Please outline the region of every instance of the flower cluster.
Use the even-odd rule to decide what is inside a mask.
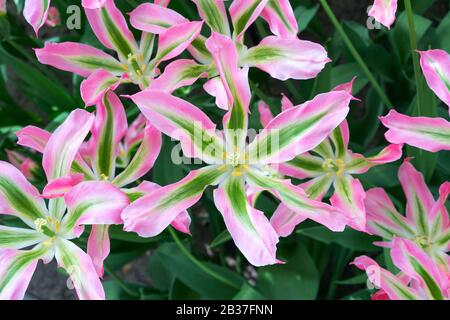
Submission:
[[[357,175],[365,173],[373,167],[396,161],[402,157],[403,143],[433,151],[450,150],[450,123],[443,119],[412,118],[393,112],[380,120],[389,130],[385,137],[391,144],[374,156],[365,156],[349,150],[349,128],[346,120],[353,98],[351,81],[296,106],[286,97],[282,97],[282,113],[273,116],[269,105],[261,101],[258,106],[263,130],[249,140],[249,120],[252,95],[248,75],[250,67],[258,68],[278,80],[315,78],[330,61],[326,50],[320,44],[299,39],[297,22],[288,0],[234,0],[228,9],[223,0],[194,0],[202,21],[191,21],[168,7],[169,0],[160,0],[140,5],[129,14],[131,26],[142,32],[138,41],[114,0],[82,0],[89,25],[105,50],[74,42],[48,43],[34,51],[39,62],[84,77],[80,90],[85,106],[96,106],[93,113],[76,108],[53,133],[30,125],[17,132],[18,144],[42,155],[42,166],[48,182],[41,192],[29,182],[39,167],[38,163],[16,152],[7,153],[11,163],[0,162],[0,213],[15,216],[28,227],[0,226],[0,299],[19,299],[23,297],[39,259],[47,263],[55,257],[71,278],[80,299],[103,299],[105,295],[100,280],[103,276],[103,264],[110,251],[109,226],[123,224],[123,229],[143,237],[156,237],[169,226],[190,235],[190,217],[187,210],[199,201],[207,187],[214,186],[214,201],[236,246],[253,266],[262,266],[282,263],[277,257],[278,238],[290,235],[299,223],[309,218],[335,232],[343,231],[347,226],[359,231],[381,236],[385,241],[376,244],[390,248],[393,262],[403,272],[395,276],[366,255],[353,261],[358,268],[367,270],[370,279],[382,290],[376,296],[394,299],[449,299],[449,273],[450,225],[445,203],[450,190],[449,182],[442,184],[438,200],[434,200],[422,177],[407,159],[400,168],[399,177],[407,198],[406,217],[398,212],[383,189],[376,188],[365,191]],[[149,181],[141,181],[152,168],[161,150],[163,133],[180,143],[184,156],[201,160],[203,166],[176,183],[160,186]],[[420,53],[423,72],[431,89],[450,107],[450,56],[440,49]],[[219,111],[224,113],[220,129],[202,109],[174,95],[175,90],[196,83],[200,78],[205,81],[203,89],[214,98]],[[57,23],[57,14],[50,6],[50,1],[26,0],[23,14],[37,34],[40,26]],[[253,47],[248,47],[245,41],[246,32],[259,17],[267,21],[272,34]],[[389,27],[394,22],[397,1],[376,1],[370,14]],[[138,93],[121,97],[138,106],[140,114],[129,126],[125,109],[116,91],[122,84],[134,84]],[[255,207],[256,199],[264,191],[280,201],[271,219]],[[90,231],[86,253],[73,242],[84,233],[85,225]],[[187,50],[193,59],[177,58]],[[333,192],[328,204],[324,199],[331,188]],[[291,178],[303,180],[299,185],[292,183]]]

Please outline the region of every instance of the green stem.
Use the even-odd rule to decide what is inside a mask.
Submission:
[[[249,80],[249,82],[251,89],[255,95],[267,104],[270,105],[271,101],[270,100],[259,87],[257,84],[256,84],[251,80]]]
[[[390,108],[394,107],[393,106],[383,89],[374,76],[358,52],[343,28],[334,14],[331,8],[326,0],[319,0],[326,13],[334,26],[342,38],[344,42],[351,54],[362,70],[368,79],[371,84],[385,104]]]
[[[169,231],[172,237],[179,248],[186,257],[199,268],[206,273],[212,277],[225,284],[231,287],[236,289],[240,289],[240,287],[234,283],[223,277],[212,270],[210,269],[201,262],[194,257],[186,248],[181,241],[172,227],[168,227]]]
[[[284,83],[286,87],[293,96],[295,99],[297,104],[298,103],[304,100],[304,97],[303,97],[293,81],[294,80],[288,80],[284,82]]]
[[[129,295],[133,297],[138,298],[140,297],[140,294],[136,292],[127,285],[115,272],[111,270],[107,264],[105,262],[104,267],[104,269],[109,276]]]
[[[415,78],[418,97],[417,102],[417,112],[416,116],[421,116],[423,111],[422,108],[424,100],[424,95],[422,82],[420,70],[419,55],[416,51],[418,46],[417,44],[417,40],[415,28],[414,15],[411,4],[411,0],[405,0],[405,6],[407,14],[408,20],[410,43],[412,54]]]

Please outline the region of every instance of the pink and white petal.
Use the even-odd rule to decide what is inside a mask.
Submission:
[[[74,286],[80,300],[105,300],[105,294],[100,280],[90,257],[72,242],[58,238],[55,242],[55,256],[58,263],[58,266],[64,268],[68,274]]]
[[[247,182],[250,186],[267,190],[273,194],[285,205],[298,215],[294,220],[299,223],[300,222],[307,218],[311,219],[325,226],[331,230],[337,232],[343,231],[348,221],[346,217],[338,210],[327,204],[310,199],[302,188],[294,185],[288,180],[284,180],[270,177],[263,173],[252,170],[246,173]]]
[[[162,143],[162,137],[160,131],[148,123],[144,131],[144,137],[141,144],[135,154],[131,161],[124,170],[124,171],[114,178],[113,184],[119,187],[125,186],[139,179],[149,172],[153,166],[160,152]]]
[[[341,210],[348,218],[348,225],[354,229],[359,231],[366,232],[366,215],[364,201],[366,195],[360,181],[351,177],[350,175],[344,175],[337,178],[334,183],[335,192],[330,199],[331,204],[336,208]]]
[[[395,22],[396,17],[397,5],[397,0],[375,0],[373,5],[368,15],[373,17],[379,22],[385,26],[390,30],[391,25]]]
[[[43,153],[46,145],[51,136],[51,133],[47,131],[34,126],[28,126],[15,133],[18,138],[17,144],[24,147],[30,148],[40,153]]]
[[[365,173],[371,168],[375,166],[384,164],[394,162],[398,160],[402,157],[402,152],[403,144],[392,144],[380,151],[377,155],[367,158],[361,155],[357,154],[351,154],[352,159],[347,163],[346,167],[346,171],[351,174],[360,174]]]
[[[378,288],[382,289],[388,295],[391,300],[422,300],[422,298],[416,290],[412,288],[407,286],[400,278],[395,276],[390,272],[382,268],[372,259],[366,256],[359,256],[351,263],[361,270],[365,270],[370,282]]]
[[[439,197],[433,206],[433,207],[429,216],[432,224],[431,233],[432,241],[445,248],[447,252],[450,247],[450,221],[448,212],[445,204],[447,200],[450,193],[450,182],[444,182],[439,189]]]
[[[429,87],[433,90],[438,97],[450,108],[450,54],[443,50],[430,50],[419,52],[421,57],[420,61],[422,70]]]
[[[225,88],[220,77],[214,77],[216,78],[212,78],[205,83],[203,87],[206,92],[212,96],[215,97],[215,103],[220,109],[225,110],[227,111],[229,108],[229,104],[227,96],[227,93]]]
[[[347,115],[349,111],[349,106],[352,96],[344,91],[336,91],[318,95],[314,99],[296,107],[283,112],[273,119],[268,125],[255,139],[248,147],[249,153],[249,158],[253,161],[264,164],[273,163],[282,163],[293,159],[298,155],[304,153],[313,149],[329,136],[334,129],[340,125]]]
[[[105,4],[106,0],[82,0],[82,5],[84,8],[91,9],[97,9],[101,7]]]
[[[299,185],[312,200],[322,201],[323,198],[327,193],[333,183],[333,177],[326,175],[319,176],[306,182]]]
[[[155,236],[162,232],[165,228],[171,224],[178,215],[196,203],[201,197],[205,188],[209,185],[213,185],[218,183],[225,173],[219,170],[219,166],[210,166],[198,170],[192,171],[182,180],[173,184],[159,188],[145,196],[140,198],[132,203],[123,211],[122,216],[124,223],[124,230],[136,232],[143,237],[150,237]]]
[[[106,70],[116,75],[120,75],[128,68],[111,56],[98,49],[91,46],[79,43],[71,42],[56,43],[46,42],[44,48],[35,49],[35,53],[37,58],[40,63],[52,66],[58,69],[78,74],[83,77],[87,77],[97,70],[102,69]]]
[[[145,90],[130,97],[145,116],[158,130],[175,139],[180,141],[184,155],[188,157],[201,159],[207,163],[214,164],[223,162],[224,154],[225,149],[223,139],[215,134],[216,125],[199,109],[188,102],[164,92],[149,90]],[[198,139],[199,136],[204,139]]]
[[[254,66],[268,73],[274,78],[284,81],[288,79],[293,79],[302,80],[315,78],[330,60],[327,55],[327,51],[319,44],[313,42],[296,39],[286,39],[274,36],[268,36],[261,41],[258,45],[245,52],[240,62],[243,65]]]
[[[272,226],[280,237],[287,237],[292,234],[296,226],[307,219],[307,217],[298,214],[285,205],[286,204],[281,203],[277,208],[273,214],[270,220]]]
[[[409,159],[406,159],[399,169],[398,176],[407,200],[406,211],[406,215],[409,220],[414,223],[421,234],[427,235],[430,230],[430,214],[435,202],[433,197],[425,182],[423,175],[414,168]]]
[[[138,52],[138,46],[132,33],[129,29],[126,21],[120,10],[116,6],[113,0],[105,0],[104,4],[98,8],[92,9],[85,8],[86,15],[92,29],[99,40],[104,46],[117,52],[122,61],[126,62],[129,55],[133,55]]]
[[[281,107],[282,112],[283,112],[294,107],[294,105],[290,99],[284,94],[282,94]]]
[[[346,83],[341,84],[332,89],[332,91],[345,91],[349,93],[349,94],[353,94],[353,90],[354,82],[355,82],[357,78],[356,76],[352,78],[352,80]]]
[[[51,6],[48,10],[47,19],[44,24],[50,27],[55,27],[61,24],[61,20],[60,13],[57,7]]]
[[[91,139],[93,155],[93,168],[98,176],[105,176],[110,178],[115,176],[115,169],[116,159],[119,153],[119,144],[124,137],[128,127],[126,115],[124,107],[118,96],[112,91],[108,91],[101,101],[97,104],[95,120],[91,131],[92,135]]]
[[[71,188],[81,183],[84,179],[84,174],[74,174],[63,177],[55,179],[46,185],[42,193],[42,197],[48,199],[58,198],[64,196],[64,194],[68,192]]]
[[[418,286],[426,291],[429,299],[436,300],[443,300],[449,297],[447,291],[450,287],[450,281],[448,275],[445,275],[439,267],[432,260],[427,253],[420,248],[417,244],[409,240],[395,237],[393,241],[393,246],[391,250],[391,256],[395,265],[408,276],[418,282]]]
[[[257,266],[271,265],[278,263],[276,256],[276,245],[278,242],[278,236],[274,229],[262,212],[251,207],[247,198],[244,185],[244,181],[239,177],[231,177],[223,185],[214,191],[214,199],[216,206],[224,218],[225,224],[233,239],[236,245],[252,265]]]
[[[47,246],[39,245],[32,249],[33,250],[21,251],[12,249],[0,250],[0,300],[19,300],[23,299],[26,291],[36,268],[39,259],[43,259],[47,256],[49,256],[49,251]]]
[[[13,227],[9,227],[0,225],[0,250],[11,249],[17,249],[15,250],[26,248],[35,245],[49,238],[41,232],[31,229],[19,228]]]
[[[217,32],[226,35],[230,35],[230,28],[227,14],[225,6],[223,0],[193,0],[197,7],[199,13],[201,17],[211,29],[213,32]]]
[[[229,12],[233,23],[234,31],[234,36],[238,41],[242,41],[245,32],[250,26],[260,15],[262,11],[268,2],[268,0],[234,0],[229,8]]]
[[[269,106],[263,101],[259,101],[258,104],[258,109],[260,116],[260,122],[263,127],[265,127],[273,120],[274,116]]]
[[[379,117],[383,125],[389,129],[385,135],[386,139],[390,142],[396,144],[408,144],[412,146],[432,152],[435,152],[443,150],[450,150],[450,122],[449,122],[442,118],[414,117],[410,117],[399,113],[394,110],[392,110],[386,117]]]
[[[398,236],[406,238],[412,238],[416,233],[415,226],[399,213],[383,188],[374,188],[367,191],[365,201],[364,201],[366,209],[367,221],[367,229],[370,233],[378,235],[386,239],[392,240],[393,236]]]
[[[102,100],[107,91],[111,90],[113,91],[120,85],[121,79],[109,72],[103,69],[99,69],[93,73],[85,80],[81,84],[80,88],[81,96],[86,106],[91,106],[96,104]]]
[[[103,279],[104,271],[104,261],[108,256],[110,252],[109,225],[93,225],[88,240],[87,249],[87,253],[91,259],[98,276]]]
[[[139,114],[131,124],[128,129],[124,139],[124,146],[126,150],[129,150],[140,143],[144,137],[144,132],[147,125],[147,121],[145,117],[142,113],[139,113]]]
[[[157,66],[160,62],[169,60],[181,54],[184,50],[188,48],[191,44],[199,35],[202,28],[203,22],[201,21],[195,21],[193,22],[188,22],[170,27],[165,31],[159,35],[158,50],[155,59],[155,63]]]
[[[45,218],[47,215],[47,211],[46,206],[37,189],[30,183],[26,179],[20,171],[12,165],[4,161],[0,161],[0,214],[4,214],[13,215],[18,217],[29,226],[33,228],[35,227],[34,222],[37,219]]]
[[[159,5],[161,6],[168,7],[168,6],[170,2],[170,0],[154,0],[154,3]]]
[[[64,199],[68,209],[67,213],[64,217],[61,226],[61,231],[70,234],[74,228],[80,225],[101,225],[122,224],[121,213],[127,207],[130,201],[126,194],[110,183],[105,181],[89,181],[80,183],[65,194]]]
[[[319,177],[327,173],[323,166],[324,160],[320,157],[312,155],[308,153],[304,153],[287,162],[278,164],[278,171],[286,176],[293,177],[299,179],[312,178]]]
[[[175,218],[172,222],[171,225],[178,231],[186,234],[191,235],[190,228],[191,220],[190,216],[186,210],[182,212],[177,216]]]
[[[269,0],[263,11],[261,13],[261,17],[267,21],[269,25],[271,31],[274,35],[279,36],[283,38],[296,38],[299,30],[297,21],[292,7],[288,0]]]
[[[50,7],[50,0],[25,0],[23,11],[24,16],[26,20],[33,28],[37,36],[40,28],[44,25],[47,19],[49,7]]]
[[[187,48],[188,51],[194,59],[201,63],[206,65],[210,65],[213,61],[213,60],[211,56],[205,45],[206,39],[207,38],[199,34],[197,38],[193,40],[192,44]]]
[[[63,177],[70,174],[71,167],[81,145],[91,128],[94,121],[94,116],[88,112],[78,109],[71,112],[67,118],[55,131],[51,136],[44,150],[42,164],[48,180],[50,182],[54,179]]]
[[[143,3],[135,8],[130,14],[130,24],[136,29],[147,32],[153,34],[161,34],[169,28],[176,25],[183,24],[189,22],[189,20],[185,18],[177,12],[160,5],[156,4],[148,3]]]
[[[149,88],[153,90],[165,91],[171,93],[177,89],[185,86],[189,86],[196,82],[199,78],[206,77],[209,67],[204,65],[197,64],[194,60],[184,59],[178,59],[167,66],[162,74],[156,79],[152,81]]]

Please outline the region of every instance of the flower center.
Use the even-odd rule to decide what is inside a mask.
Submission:
[[[47,217],[46,219],[42,218],[39,218],[34,221],[35,227],[36,230],[46,235],[51,238],[54,238],[59,231],[60,227],[60,221],[56,220],[51,217]]]
[[[345,163],[344,161],[340,159],[336,159],[328,158],[323,162],[322,167],[331,174],[335,174],[338,176],[342,175],[344,173],[345,169]]]

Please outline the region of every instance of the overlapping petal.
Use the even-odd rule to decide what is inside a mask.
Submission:
[[[234,37],[239,41],[241,41],[245,32],[250,26],[259,16],[269,0],[234,0],[229,9],[229,12],[233,23],[234,31]]]
[[[217,32],[226,35],[230,35],[230,28],[227,14],[225,6],[223,0],[193,0],[197,7],[199,13],[201,17],[211,29],[213,32]]]
[[[373,17],[379,22],[385,26],[389,29],[394,22],[396,18],[397,4],[397,0],[375,0],[373,5],[368,15]]]
[[[103,69],[99,69],[93,73],[85,80],[81,83],[80,92],[83,100],[87,106],[91,106],[96,104],[102,100],[107,91],[111,90],[114,91],[118,87],[121,82],[121,78],[118,77],[107,71]]]
[[[285,38],[296,38],[298,31],[298,24],[291,5],[288,0],[269,0],[263,11],[261,13],[261,17],[265,19],[268,23],[270,27],[271,32],[275,35]]]
[[[135,8],[130,14],[130,24],[135,28],[149,33],[156,34],[161,34],[169,28],[175,25],[183,24],[189,22],[189,21],[177,12],[160,5],[156,4],[148,3],[144,3]]]

